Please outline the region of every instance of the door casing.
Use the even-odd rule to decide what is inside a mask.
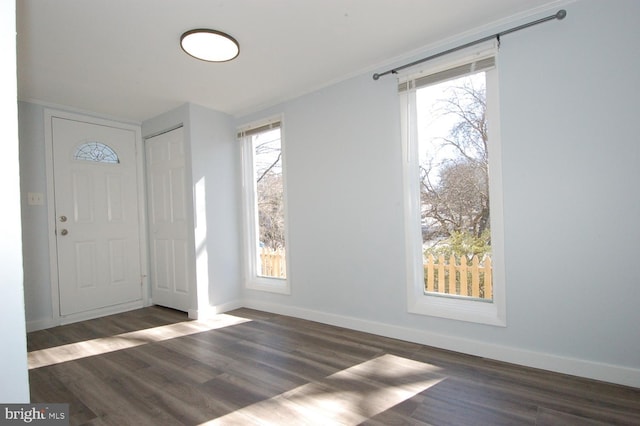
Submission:
[[[47,223],[50,265],[49,265],[51,285],[52,326],[65,324],[146,306],[150,303],[148,272],[148,262],[147,216],[145,198],[144,150],[140,125],[128,123],[46,108],[44,112],[46,182],[47,186],[47,210],[48,216]],[[60,316],[59,287],[56,235],[55,199],[53,165],[53,145],[52,122],[53,116],[92,124],[116,127],[133,131],[135,135],[136,161],[137,197],[139,221],[140,256],[142,280],[142,300],[65,316]]]

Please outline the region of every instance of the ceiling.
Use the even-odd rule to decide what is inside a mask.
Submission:
[[[506,18],[556,4],[555,0],[199,0],[17,0],[18,97],[22,100],[66,106],[137,122],[153,117],[188,101],[236,116],[303,94],[360,73],[375,70],[433,43]],[[179,46],[180,34],[192,28],[210,28],[229,33],[240,42],[239,58],[227,63],[210,63],[197,60],[186,55]]]

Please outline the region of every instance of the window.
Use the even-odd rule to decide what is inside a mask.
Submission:
[[[77,147],[74,155],[74,159],[79,160],[103,163],[117,164],[119,163],[119,159],[115,151],[110,147],[100,142],[93,141],[84,143]]]
[[[241,129],[238,135],[243,144],[243,157],[244,177],[243,182],[245,226],[245,250],[247,261],[247,288],[284,293],[289,293],[287,275],[285,194],[281,124],[280,119]]]
[[[497,77],[495,47],[486,47],[452,57],[401,77],[399,87],[402,110],[405,157],[405,200],[407,252],[410,257],[408,269],[408,308],[409,312],[495,325],[505,325],[500,146],[497,106]]]

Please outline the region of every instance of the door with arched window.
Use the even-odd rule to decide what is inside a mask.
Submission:
[[[51,116],[51,124],[55,217],[55,235],[60,316],[66,316],[104,308],[111,308],[143,301],[142,285],[136,148],[137,132],[133,126],[113,126],[108,122],[86,122],[68,118]]]

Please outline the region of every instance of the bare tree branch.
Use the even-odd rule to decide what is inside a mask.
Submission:
[[[455,232],[468,232],[475,237],[480,238],[489,226],[488,149],[488,138],[486,114],[486,94],[484,86],[476,88],[470,78],[464,84],[447,88],[448,97],[438,100],[432,107],[432,115],[436,120],[447,116],[456,117],[447,135],[440,135],[432,139],[435,144],[452,149],[455,154],[435,166],[432,160],[420,166],[422,217],[428,227],[427,234],[434,236],[438,234],[447,237]]]
[[[256,181],[256,183],[258,183],[266,176],[268,172],[274,168],[278,163],[279,162],[281,157],[281,153],[279,153],[275,161],[269,166],[267,168]]]

